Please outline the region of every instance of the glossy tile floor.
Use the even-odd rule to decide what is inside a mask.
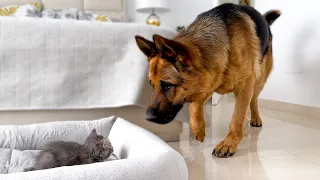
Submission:
[[[212,117],[212,126],[207,128],[207,135],[204,143],[196,142],[190,135],[189,126],[185,124],[184,131],[181,137],[182,141],[178,142],[169,143],[172,147],[182,154],[186,161],[189,171],[189,180],[302,180],[320,180],[320,119],[301,116],[297,114],[283,112],[265,109],[260,109],[260,113],[263,121],[263,128],[256,128],[246,125],[246,134],[238,148],[236,154],[232,157],[226,159],[222,159],[212,156],[211,153],[215,145],[223,139],[227,132],[233,109],[233,101],[224,99],[219,105],[213,107]]]

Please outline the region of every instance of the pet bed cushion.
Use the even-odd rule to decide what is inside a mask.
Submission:
[[[96,128],[97,132],[102,135],[107,137],[115,121],[115,117],[108,118],[94,121],[62,122],[56,123],[56,122],[41,124],[34,125],[14,126],[1,126],[0,129],[0,150],[0,174],[4,174],[18,172],[22,172],[24,168],[33,167],[35,162],[35,157],[40,151],[36,149],[41,149],[41,146],[50,141],[58,140],[69,141],[73,141],[78,142],[82,144],[90,133],[93,128]],[[110,158],[115,159],[115,157],[113,156]]]
[[[25,168],[34,167],[35,165],[35,156],[39,154],[40,150],[28,150],[20,151],[22,150],[12,149],[0,148],[0,174],[6,174],[18,172],[23,172]],[[117,160],[119,159],[115,156],[117,155],[112,154],[109,158],[104,161],[107,161]]]
[[[0,174],[4,174],[18,172],[23,172],[24,168],[33,167],[34,163],[34,158],[39,151],[40,150],[28,150],[22,151],[14,149],[10,149],[0,148]]]
[[[87,137],[94,127],[97,131],[97,133],[107,137],[116,119],[115,117],[111,117],[107,118],[93,121],[76,121],[54,122],[40,124],[26,125],[17,126],[13,125],[8,125],[0,126],[0,148],[4,148],[24,150],[35,150],[40,149],[48,142],[57,140],[68,141],[73,141],[82,144],[84,143]]]
[[[164,180],[170,179],[179,180],[188,180],[188,172],[186,164],[182,156],[177,152],[156,136],[149,132],[120,118],[111,117],[105,119],[94,121],[80,121],[58,122],[21,126],[0,126],[0,148],[3,148],[0,160],[2,168],[7,168],[7,172],[16,172],[8,174],[0,174],[0,180],[19,180],[23,179],[34,180],[79,180],[84,179],[107,180],[122,180],[126,179],[135,180],[155,180],[159,179]],[[98,133],[108,136],[114,148],[114,153],[120,160],[75,166],[62,167],[44,170],[25,172],[20,172],[22,167],[15,167],[12,162],[23,161],[19,164],[27,164],[26,159],[13,157],[18,157],[23,153],[33,156],[36,149],[41,148],[48,140],[68,140],[83,143],[86,137],[91,132],[92,128],[96,128]],[[26,150],[31,148],[32,151]],[[7,160],[4,160],[6,156]]]

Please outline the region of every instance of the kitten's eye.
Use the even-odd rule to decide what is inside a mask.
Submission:
[[[161,83],[161,87],[163,92],[167,92],[168,91],[173,87],[174,87],[174,85],[170,83],[162,81],[159,83]]]

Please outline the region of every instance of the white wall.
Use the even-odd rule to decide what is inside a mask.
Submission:
[[[185,26],[189,24],[195,19],[197,15],[214,7],[215,3],[218,0],[169,0],[170,6],[170,12],[161,14],[157,13],[157,15],[159,15],[161,19],[161,26],[167,27],[171,28],[176,29],[177,26]],[[126,0],[126,11],[127,17],[128,17],[133,20],[133,22],[145,23],[146,17],[147,19],[148,14],[136,13],[135,10],[135,0]]]
[[[271,27],[274,38],[273,42],[274,58],[274,70],[269,79],[267,84],[260,97],[262,98],[292,103],[318,107],[320,107],[320,84],[318,78],[320,78],[320,13],[319,8],[320,4],[320,0],[306,0],[302,1],[282,0],[255,0],[255,6],[261,13],[275,8],[282,11],[282,15]]]

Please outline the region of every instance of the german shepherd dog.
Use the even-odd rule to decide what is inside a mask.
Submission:
[[[244,124],[249,106],[251,111],[251,126],[260,127],[262,123],[258,110],[257,99],[272,69],[273,64],[272,47],[272,35],[269,26],[282,14],[277,10],[272,10],[268,12],[263,16],[253,8],[248,6],[241,6],[227,3],[199,15],[193,23],[186,28],[182,30],[171,40],[165,38],[155,34],[153,36],[153,42],[146,39],[140,36],[136,36],[136,42],[141,51],[147,56],[149,63],[149,77],[151,84],[154,88],[152,99],[146,113],[146,119],[155,123],[164,124],[171,122],[182,107],[185,102],[190,102],[189,110],[190,112],[190,125],[193,133],[197,140],[203,142],[205,134],[204,105],[214,92],[224,94],[233,92],[235,96],[235,107],[227,136],[214,149],[212,154],[218,157],[228,157],[233,155],[244,134]]]

